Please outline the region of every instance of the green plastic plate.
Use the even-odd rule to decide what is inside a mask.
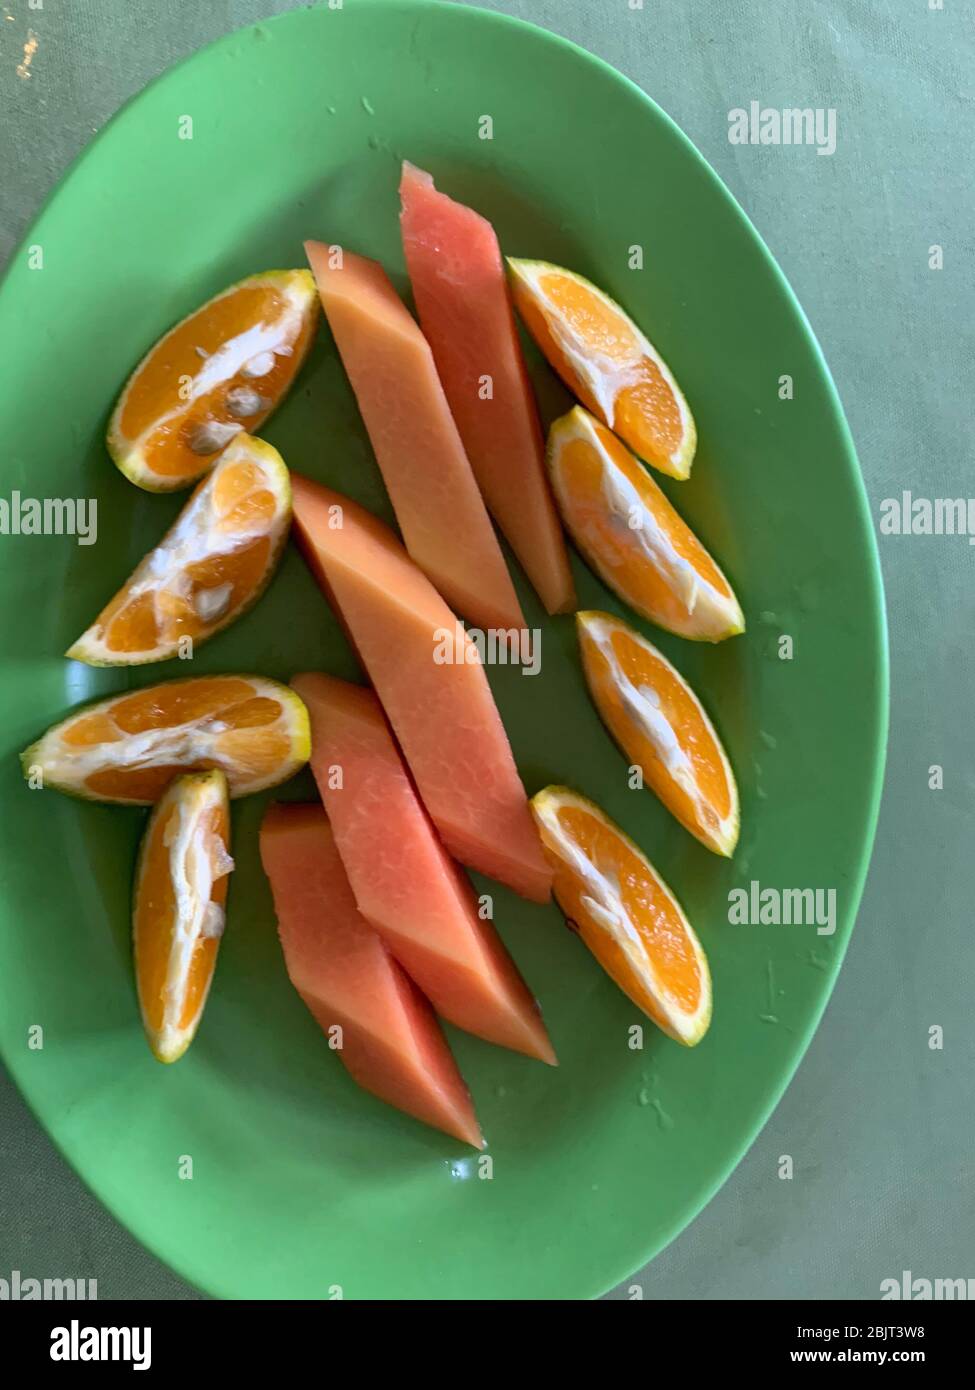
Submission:
[[[81,546],[72,535],[0,535],[2,670],[0,1024],[4,1059],[49,1134],[102,1200],[139,1239],[199,1288],[224,1297],[571,1298],[598,1295],[654,1255],[685,1226],[736,1166],[791,1078],[827,1001],[852,928],[875,826],[886,734],[887,664],[881,579],[854,450],[828,370],[801,310],[756,232],[696,150],[650,99],[603,63],[550,34],[491,13],[419,0],[346,0],[344,7],[295,12],[221,40],[151,85],[101,133],[62,184],[16,254],[0,292],[3,498],[97,498],[97,543]],[[107,413],[132,366],[165,328],[239,276],[302,261],[302,240],[311,235],[380,258],[406,289],[397,219],[400,158],[432,170],[440,186],[493,219],[506,253],[560,262],[592,278],[626,306],[667,358],[695,411],[701,441],[691,481],[666,489],[732,579],[749,619],[747,635],[709,648],[647,631],[699,691],[725,739],[741,785],[744,831],[733,863],[709,855],[645,792],[628,789],[626,765],[586,699],[571,618],[548,620],[518,574],[529,623],[544,630],[540,675],[495,666],[489,673],[528,789],[565,782],[595,799],[642,845],[681,899],[710,956],[716,997],[712,1030],[689,1052],[657,1033],[605,977],[558,916],[492,885],[498,926],[540,999],[562,1062],[557,1072],[451,1031],[490,1144],[490,1177],[467,1151],[356,1090],[287,981],[255,839],[265,797],[236,805],[228,932],[199,1038],[175,1068],[155,1064],[141,1035],[130,968],[129,892],[142,812],[77,802],[22,783],[16,753],[82,700],[172,677],[245,668],[284,678],[314,667],[356,679],[356,662],[301,560],[292,550],[258,608],[184,664],[98,672],[60,656],[167,526],[182,500],[141,494],[115,470],[102,445]],[[351,392],[324,325],[309,365],[266,433],[289,463],[392,517]],[[836,928],[729,923],[729,891],[751,886],[836,890]],[[577,558],[580,606],[623,610]],[[561,385],[532,359],[545,417],[568,408]],[[307,772],[285,794],[313,796]]]

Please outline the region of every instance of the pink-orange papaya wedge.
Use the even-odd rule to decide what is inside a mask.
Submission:
[[[291,684],[308,708],[312,729],[312,766],[360,912],[385,939],[390,949],[445,1019],[484,1039],[554,1064],[555,1057],[536,1002],[490,920],[483,919],[470,882],[445,851],[417,795],[378,700],[373,691],[314,672],[296,677]]]
[[[431,1126],[479,1149],[484,1145],[469,1094],[430,1005],[391,954],[382,938],[359,913],[324,810],[320,805],[272,805],[265,814],[260,833],[261,860],[271,883],[281,942],[290,979],[322,1029],[342,1042],[335,1050],[356,1083],[377,1097]]]
[[[404,161],[400,187],[402,240],[417,312],[473,471],[489,508],[549,613],[573,612],[577,603],[564,536],[546,470],[543,434],[518,335],[503,259],[495,229],[482,215],[437,190],[431,175]]]
[[[500,546],[447,402],[428,343],[379,263],[341,249],[309,241],[305,247],[327,318],[357,401],[410,555],[456,611],[479,628],[522,628],[526,624]]]
[[[350,499],[292,473],[293,513],[297,540],[347,630],[398,739],[422,799],[448,850],[461,862],[507,884],[527,898],[541,902],[549,900],[552,876],[477,648],[447,605],[386,526]]]

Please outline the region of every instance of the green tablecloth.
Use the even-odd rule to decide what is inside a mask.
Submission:
[[[972,463],[973,259],[972,149],[975,144],[975,7],[965,0],[804,0],[552,0],[483,0],[487,6],[532,20],[588,47],[634,79],[674,117],[713,164],[759,228],[794,286],[825,349],[849,416],[874,512],[906,488],[931,497],[965,497]],[[779,1109],[736,1174],[692,1227],[636,1279],[650,1298],[878,1298],[881,1281],[906,1269],[926,1278],[975,1277],[972,954],[975,859],[970,844],[975,782],[971,714],[975,672],[964,634],[975,617],[974,553],[961,536],[881,538],[891,626],[893,702],[887,783],[873,867],[849,956],[818,1036]],[[296,7],[292,0],[40,0],[8,0],[0,14],[0,259],[5,260],[70,160],[126,99],[172,63],[229,29]],[[57,1155],[6,1078],[0,1088],[0,1270],[94,1274],[102,1298],[184,1298],[196,1296],[119,1228]],[[807,147],[731,145],[728,112],[756,100],[764,106],[835,108],[838,147],[828,158]],[[795,1178],[779,1180],[778,1158],[793,1155]],[[944,768],[944,790],[928,789],[932,764]],[[928,1047],[933,1025],[944,1028],[943,1050]],[[933,245],[943,247],[943,270],[929,268]]]

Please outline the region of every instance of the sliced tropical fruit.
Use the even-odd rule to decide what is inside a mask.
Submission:
[[[409,553],[455,611],[480,628],[521,628],[526,625],[503,555],[446,399],[428,343],[379,263],[321,243],[307,242],[306,247],[326,315],[351,383]]]
[[[314,279],[306,269],[257,273],[229,287],[175,326],[159,340],[131,375],[111,416],[106,447],[119,468],[133,482],[149,491],[170,491],[190,485],[207,472],[228,441],[244,431],[254,434],[286,395],[312,343],[318,312]]]
[[[744,617],[734,593],[721,570],[640,463],[613,433],[580,406],[552,424],[548,442],[549,468],[562,517],[584,557],[603,580],[632,609],[655,624],[685,638],[716,642],[744,631]]]
[[[374,692],[318,673],[296,676],[292,684],[308,708],[312,731],[311,763],[359,909],[444,1018],[488,1041],[554,1064],[556,1059],[537,1004],[490,920],[481,917],[472,885],[446,853],[413,785]]]
[[[320,805],[271,805],[264,817],[259,838],[262,862],[272,888],[279,933],[289,977],[350,1075],[362,1088],[416,1119],[479,1149],[484,1145],[469,1093],[429,1003],[392,956],[387,946],[358,910],[325,813]]]
[[[309,717],[297,694],[277,681],[253,675],[225,675],[176,680],[113,696],[81,708],[50,729],[20,756],[25,776],[32,783],[89,799],[125,804],[154,804],[175,776],[188,770],[218,768],[226,775],[232,799],[274,786],[292,776],[308,760],[310,749]]]
[[[688,406],[669,369],[644,334],[616,302],[589,281],[571,271],[543,262],[508,258],[514,301],[524,322],[547,359],[577,397],[642,458],[662,472],[681,480],[689,476],[696,446],[696,428]]]
[[[607,727],[633,766],[640,768],[645,783],[689,832],[715,853],[731,857],[739,836],[739,800],[736,782],[724,748],[699,700],[680,674],[648,640],[621,619],[600,611],[577,612],[576,619],[583,667],[592,698]]]
[[[532,808],[555,872],[554,892],[561,911],[611,978],[629,998],[669,1036],[691,1047],[702,1039],[710,1023],[712,1003],[710,973],[703,949],[673,894],[634,842],[590,800],[565,787],[549,786],[532,798]]]
[[[566,546],[544,465],[544,443],[538,412],[519,342],[502,255],[494,228],[483,216],[436,190],[431,175],[404,161],[400,187],[402,239],[417,312],[477,482],[489,508],[549,613],[572,612],[577,604]]]
[[[532,901],[548,901],[552,878],[476,644],[387,526],[349,499],[293,473],[292,478],[295,533],[308,562],[344,624],[393,727],[425,805],[449,851],[463,863],[505,883]]]
[[[265,442],[243,434],[231,441],[206,479],[201,482],[167,534],[145,558],[91,626],[66,653],[67,657],[93,665],[130,665],[160,661],[191,650],[233,621],[254,604],[268,583],[283,550],[292,511],[288,470],[277,451]]]
[[[138,996],[146,1035],[155,1057],[169,1064],[183,1055],[196,1033],[210,987],[224,925],[228,877],[235,866],[229,854],[229,814],[227,781],[222,771],[215,769],[206,772],[185,774],[173,780],[151,813],[140,851],[135,883],[133,915],[134,961]]]

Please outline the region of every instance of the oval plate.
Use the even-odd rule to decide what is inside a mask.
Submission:
[[[150,87],[101,133],[57,191],[13,261],[0,295],[5,498],[97,498],[97,544],[56,536],[0,536],[3,588],[2,1048],[10,1069],[53,1139],[118,1219],[200,1289],[231,1297],[464,1298],[592,1297],[625,1277],[676,1235],[734,1169],[789,1081],[828,999],[854,920],[876,819],[886,733],[887,663],[880,570],[852,443],[821,352],[787,284],[745,216],[688,140],[642,92],[592,56],[538,29],[486,12],[416,0],[375,0],[290,14],[216,43]],[[59,657],[165,528],[180,500],[139,494],[112,466],[102,444],[106,415],[131,367],[164,329],[225,285],[263,268],[303,264],[301,241],[311,235],[382,259],[404,287],[396,189],[401,156],[433,171],[439,186],[493,218],[507,253],[556,261],[588,275],[628,307],[669,361],[696,414],[701,441],[691,481],[667,489],[735,583],[749,619],[748,635],[709,649],[647,631],[698,689],[722,730],[741,784],[744,834],[733,864],[709,856],[646,793],[627,790],[626,766],[586,700],[570,618],[548,621],[522,582],[528,622],[544,631],[539,675],[495,667],[490,673],[528,790],[563,781],[593,797],[641,843],[681,898],[712,959],[715,1021],[703,1045],[687,1053],[646,1025],[643,1050],[630,1046],[641,1019],[550,909],[533,908],[491,883],[497,923],[541,1000],[562,1064],[557,1072],[452,1032],[489,1141],[494,1173],[483,1177],[470,1153],[356,1091],[287,982],[255,839],[264,799],[237,805],[228,929],[204,1025],[188,1057],[170,1070],[153,1063],[140,1032],[130,965],[128,892],[142,815],[25,789],[15,753],[80,700],[189,673],[177,663],[129,673],[91,670]],[[289,463],[391,516],[350,390],[324,326],[308,368],[266,433]],[[357,679],[353,657],[301,561],[294,552],[255,611],[200,652],[192,673],[254,668],[281,678],[314,667]],[[835,927],[729,924],[729,891],[751,885],[836,890]],[[622,610],[577,559],[580,606]],[[547,418],[568,406],[562,389],[537,361],[533,368]],[[794,400],[778,400],[781,374],[794,377]],[[645,269],[627,268],[633,245],[644,246]],[[313,796],[306,773],[286,795]],[[32,1026],[43,1026],[43,1049],[27,1046]]]

